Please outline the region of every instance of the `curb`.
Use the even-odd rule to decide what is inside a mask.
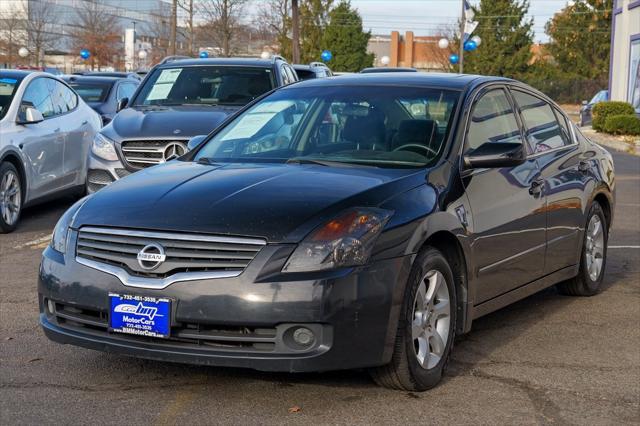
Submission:
[[[605,134],[594,131],[590,125],[586,127],[581,127],[580,130],[584,135],[597,144],[619,151],[638,156],[640,156],[640,139],[625,141],[624,137]]]

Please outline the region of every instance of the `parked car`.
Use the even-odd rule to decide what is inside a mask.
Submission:
[[[19,70],[40,71],[45,72],[50,74],[52,75],[59,76],[63,74],[60,70],[54,67],[44,67],[28,66],[20,65],[22,66],[18,66],[15,68]]]
[[[408,67],[368,67],[370,68],[365,68],[360,71],[360,73],[394,73],[398,72],[402,73],[407,72],[417,72],[417,69]]]
[[[71,75],[91,76],[96,77],[108,77],[125,78],[129,78],[135,80],[142,80],[142,76],[141,76],[136,72],[121,72],[113,71],[115,72],[101,71],[82,71],[80,72],[75,72]]]
[[[592,120],[592,109],[595,104],[601,102],[608,100],[608,90],[602,90],[597,92],[591,100],[587,102],[586,100],[582,102],[582,106],[580,110],[580,121],[579,125],[582,127],[591,124]]]
[[[292,67],[280,56],[268,60],[245,58],[230,58],[171,60],[157,66],[153,69],[131,99],[124,98],[120,100],[120,111],[111,122],[97,134],[90,155],[87,188],[91,194],[118,179],[145,168],[176,158],[186,152],[188,140],[195,136],[208,134],[228,116],[234,113],[251,101],[276,87],[297,81],[297,77]]]
[[[297,75],[300,80],[306,80],[316,78],[320,78],[331,77],[333,74],[329,67],[325,64],[321,62],[312,62],[308,65],[298,64],[294,64],[293,67]]]
[[[62,78],[78,93],[79,96],[101,116],[103,125],[108,124],[113,118],[117,112],[119,100],[131,98],[140,83],[137,79],[104,76],[70,75]]]
[[[16,70],[0,70],[0,233],[12,232],[16,228],[23,208],[51,198],[66,194],[84,192],[89,147],[101,125],[99,116],[64,82],[48,73]]]
[[[175,161],[134,174],[75,204],[60,218],[51,245],[44,251],[38,285],[41,326],[52,341],[150,359],[293,372],[369,368],[376,382],[387,387],[421,391],[435,386],[441,378],[456,336],[469,331],[475,319],[557,283],[564,294],[589,296],[599,291],[605,271],[608,233],[614,213],[614,168],[610,153],[586,139],[552,100],[526,85],[505,78],[442,74],[390,73],[308,80],[279,89],[255,102],[221,126],[186,155]],[[538,327],[555,327],[540,321]]]

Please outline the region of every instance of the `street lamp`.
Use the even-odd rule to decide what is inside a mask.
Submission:
[[[380,63],[384,66],[385,66],[389,65],[390,61],[390,57],[385,55],[380,58]]]
[[[146,50],[140,50],[138,53],[138,58],[141,60],[145,60],[147,58],[148,54]]]

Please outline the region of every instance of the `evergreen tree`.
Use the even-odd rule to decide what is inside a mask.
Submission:
[[[546,25],[546,33],[550,36],[550,41],[547,47],[560,71],[595,80],[605,86],[608,78],[610,51],[611,19],[611,10],[613,6],[613,0],[578,0],[567,6],[554,16]]]
[[[478,8],[474,8],[475,18],[479,24],[473,35],[481,36],[482,41],[481,45],[477,50],[464,53],[464,72],[469,73],[513,77],[518,77],[526,72],[531,56],[531,48],[533,41],[532,29],[533,21],[525,19],[529,5],[528,0],[481,0]]]
[[[322,43],[323,33],[327,25],[329,17],[329,12],[333,4],[333,0],[301,0],[300,5],[300,15],[301,63],[308,63],[314,61],[319,61],[322,50]]]
[[[353,9],[348,1],[344,0],[329,13],[329,23],[324,32],[322,40],[322,48],[329,50],[333,53],[333,59],[329,62],[329,66],[335,71],[352,72],[358,72],[363,68],[372,66],[374,55],[367,52],[367,47],[371,32],[363,32],[362,20],[357,10]]]

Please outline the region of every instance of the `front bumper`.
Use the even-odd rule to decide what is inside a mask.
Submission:
[[[121,160],[109,161],[102,159],[90,152],[88,161],[87,184],[87,192],[91,194],[96,192],[119,179],[133,173],[125,167]]]
[[[44,251],[39,277],[40,322],[47,337],[53,341],[92,349],[157,360],[220,366],[245,367],[259,370],[295,372],[334,370],[382,365],[390,361],[394,346],[399,313],[413,256],[382,260],[368,266],[321,275],[311,274],[305,277],[298,274],[292,279],[279,274],[264,276],[275,256],[283,256],[283,245],[266,245],[243,273],[237,277],[175,283],[162,290],[146,290],[124,286],[118,278],[80,264],[69,254],[64,256],[50,248]],[[112,333],[108,331],[108,293],[163,297],[174,300],[170,339],[160,339]],[[317,336],[313,344],[303,348],[290,343],[291,330],[301,326],[311,329]]]

